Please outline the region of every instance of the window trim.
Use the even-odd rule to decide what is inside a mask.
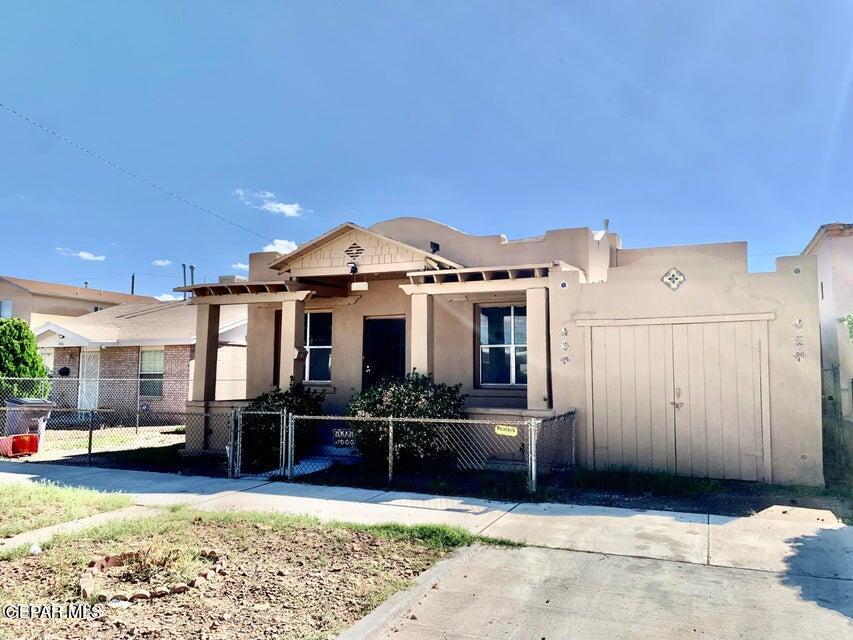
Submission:
[[[516,373],[516,348],[522,347],[527,349],[527,342],[515,344],[515,307],[524,307],[526,311],[527,304],[520,302],[499,302],[475,305],[475,363],[476,389],[496,389],[517,390],[527,388],[527,383],[515,383]],[[510,322],[510,343],[492,344],[482,344],[481,335],[481,310],[485,308],[507,308],[511,309]],[[510,348],[510,383],[483,383],[482,378],[482,351],[489,348]]]
[[[161,399],[165,397],[165,386],[164,382],[165,378],[166,358],[166,352],[164,344],[163,346],[141,346],[139,352],[138,375],[138,394],[140,398],[146,398]],[[143,373],[142,368],[142,354],[145,352],[163,352],[163,371],[159,373]],[[160,382],[160,394],[153,394],[143,393],[143,383],[155,381]],[[149,377],[143,378],[143,375],[148,376],[160,376],[158,377]]]
[[[332,380],[332,345],[310,345],[310,316],[316,314],[329,314],[333,324],[334,318],[331,310],[318,310],[305,311],[305,342],[304,347],[306,351],[305,366],[304,383],[314,385],[330,385]],[[311,353],[312,350],[329,350],[329,379],[312,379],[310,371]],[[332,325],[332,342],[334,334]]]

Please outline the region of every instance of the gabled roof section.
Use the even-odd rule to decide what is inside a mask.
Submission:
[[[390,264],[394,264],[392,249],[400,254],[410,256],[423,261],[437,269],[450,268],[463,268],[460,264],[441,256],[377,233],[350,222],[346,222],[314,239],[304,244],[294,251],[280,256],[270,263],[269,267],[280,272],[286,271],[324,247],[352,234],[367,240],[363,244],[372,245],[363,248],[362,243],[355,241],[334,255],[321,260],[329,260],[328,265],[324,262],[320,267],[343,268],[349,262],[360,264],[364,262]],[[377,255],[373,253],[381,252],[387,246],[390,252]]]
[[[18,287],[32,294],[66,298],[70,298],[98,302],[98,301],[116,304],[131,302],[153,302],[155,298],[117,292],[63,284],[26,279],[0,275],[0,280]]]
[[[171,304],[158,303],[145,305],[135,304],[121,305],[83,316],[62,318],[54,317],[34,329],[38,339],[50,332],[67,337],[64,346],[124,346],[193,344],[195,340],[197,307],[182,301]],[[220,335],[247,324],[247,309],[245,305],[229,305],[221,308]]]

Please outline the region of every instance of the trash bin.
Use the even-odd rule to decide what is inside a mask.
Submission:
[[[44,436],[47,421],[56,404],[50,401],[38,398],[8,398],[6,402],[6,412],[5,436],[24,434],[37,434],[41,440]]]

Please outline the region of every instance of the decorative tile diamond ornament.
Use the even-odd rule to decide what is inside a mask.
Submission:
[[[569,332],[569,331],[566,327],[562,327],[560,331],[560,335],[564,337],[568,336]]]
[[[806,356],[805,352],[801,350],[797,351],[793,354],[794,359],[798,361],[796,362],[801,362]]]
[[[356,243],[352,243],[344,252],[347,256],[354,260],[364,253],[364,249]]]
[[[561,350],[563,351],[567,351],[570,347],[570,346],[567,342],[563,341],[565,342],[561,342],[560,347]]]
[[[678,289],[687,279],[683,273],[674,266],[661,277],[661,281],[669,288],[674,291]]]
[[[561,362],[563,365],[567,365],[571,360],[572,359],[568,356],[565,355],[561,357]]]

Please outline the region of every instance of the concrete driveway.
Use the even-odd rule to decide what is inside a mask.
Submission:
[[[701,565],[689,563],[540,548],[508,549],[476,546],[457,555],[402,597],[388,602],[344,635],[341,640],[368,638],[402,640],[497,638],[508,640],[665,639],[706,638],[727,639],[853,638],[853,584],[850,580]]]

